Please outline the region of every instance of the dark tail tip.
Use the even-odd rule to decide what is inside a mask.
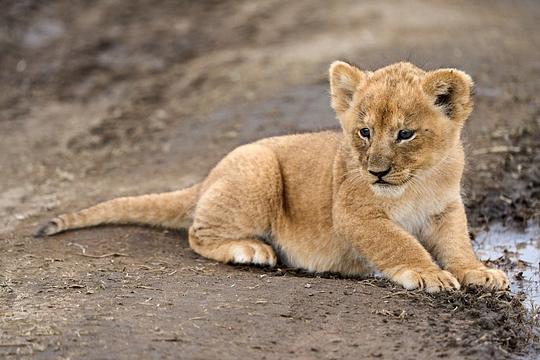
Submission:
[[[53,220],[52,220],[40,225],[33,234],[34,237],[42,237],[55,234],[55,233],[59,232],[58,229],[58,224]]]

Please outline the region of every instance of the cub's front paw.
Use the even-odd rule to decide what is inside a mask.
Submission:
[[[458,281],[450,272],[435,268],[433,269],[429,269],[404,269],[400,270],[391,276],[390,279],[394,282],[401,285],[408,290],[417,289],[422,289],[430,293],[435,293],[440,291],[455,290],[459,289],[460,285]]]
[[[509,281],[507,275],[502,271],[497,269],[483,268],[478,269],[464,270],[456,272],[461,284],[465,286],[470,285],[476,285],[485,287],[496,290],[504,290],[508,289],[509,285]]]

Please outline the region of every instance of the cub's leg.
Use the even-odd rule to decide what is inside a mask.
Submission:
[[[350,240],[357,253],[370,262],[390,280],[401,285],[407,289],[424,289],[428,292],[437,292],[442,290],[459,289],[460,285],[451,273],[440,269],[432,260],[429,254],[418,240],[387,218],[382,212],[378,214],[371,209],[368,214],[364,209],[349,209],[343,206],[339,206],[335,209],[334,224],[338,236]]]
[[[281,198],[281,176],[277,159],[271,150],[260,145],[252,144],[237,149],[227,156],[210,174],[205,183],[195,210],[193,224],[189,231],[189,243],[194,251],[205,257],[226,263],[249,263],[274,266],[277,259],[273,248],[257,238],[269,232],[276,217]]]
[[[471,284],[483,286],[495,289],[507,289],[509,285],[508,279],[505,273],[497,269],[490,269],[477,259],[472,248],[468,233],[466,216],[463,204],[460,201],[452,204],[441,214],[433,219],[432,225],[427,233],[425,238],[426,246],[441,264],[446,269],[456,276],[463,285],[467,285]]]

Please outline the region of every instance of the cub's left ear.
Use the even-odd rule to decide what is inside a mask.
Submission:
[[[334,61],[329,68],[329,75],[331,95],[331,105],[332,107],[338,115],[348,110],[352,103],[353,97],[357,87],[367,79],[367,74],[356,67],[355,66],[342,61]]]
[[[464,72],[456,69],[440,69],[426,74],[423,83],[423,90],[432,100],[434,105],[438,107],[449,118],[455,121],[462,122],[466,120],[472,111],[473,105],[471,94],[473,86],[473,82],[470,76]]]

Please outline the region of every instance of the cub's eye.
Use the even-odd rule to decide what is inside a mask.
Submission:
[[[412,138],[414,136],[415,132],[414,130],[404,129],[399,131],[397,137],[397,141],[408,140]]]
[[[358,131],[359,136],[363,138],[368,139],[370,138],[370,132],[369,128],[363,128]]]

